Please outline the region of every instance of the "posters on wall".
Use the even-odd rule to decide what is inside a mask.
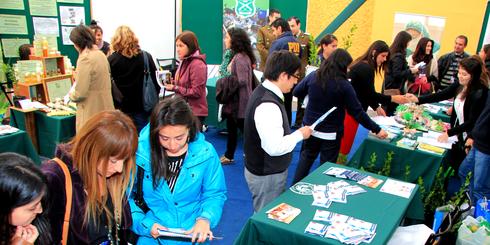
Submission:
[[[440,50],[440,41],[442,36],[446,21],[444,17],[431,16],[427,15],[414,14],[410,13],[395,13],[393,37],[395,37],[397,33],[403,30],[407,31],[412,37],[407,49],[407,56],[411,55],[414,52],[419,40],[423,37],[427,37],[434,40],[433,54]]]
[[[56,16],[58,15],[56,5],[56,0],[29,0],[30,15],[35,16]]]
[[[59,36],[58,20],[59,19],[55,18],[34,17],[33,18],[33,23],[35,35],[50,35]]]
[[[69,36],[71,32],[75,27],[73,26],[63,26],[61,27],[62,37],[62,41],[63,45],[73,45],[73,44],[69,38]]]
[[[0,14],[0,34],[13,34],[26,35],[28,34],[26,18],[24,15],[14,15]]]
[[[5,1],[0,1],[0,9],[7,9],[20,10],[24,10],[24,1],[22,0],[3,0]]]
[[[1,41],[5,58],[19,57],[18,52],[18,48],[23,44],[29,44],[31,40],[22,38],[23,39],[15,38],[3,38]]]
[[[84,7],[70,6],[60,6],[60,16],[61,24],[64,25],[74,25],[85,24],[85,14]]]
[[[259,28],[267,24],[267,18],[269,6],[269,0],[223,0],[223,37],[227,28],[233,27],[237,27],[245,30],[248,34],[251,40],[253,48],[255,47],[257,40],[257,32]]]

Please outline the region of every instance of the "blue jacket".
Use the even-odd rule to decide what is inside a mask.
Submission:
[[[172,194],[165,179],[161,180],[156,189],[153,188],[152,179],[149,132],[149,123],[140,133],[138,148],[136,154],[136,164],[145,170],[143,182],[143,196],[150,210],[145,215],[130,196],[129,201],[133,219],[133,231],[140,236],[137,244],[158,244],[157,240],[151,237],[150,232],[154,222],[169,228],[181,228],[188,230],[192,228],[197,218],[202,217],[209,220],[211,228],[215,228],[221,217],[223,206],[226,199],[226,187],[224,174],[217,154],[213,146],[205,140],[202,134],[198,133],[195,140],[189,143],[188,151]],[[159,239],[164,244],[177,244],[177,242]]]
[[[269,50],[269,56],[275,51],[283,50],[287,50],[292,53],[297,55],[299,58],[301,54],[301,48],[300,44],[294,36],[293,36],[291,31],[287,31],[287,32],[282,33],[272,44]]]
[[[366,128],[378,134],[381,129],[376,123],[372,121],[362,108],[361,104],[358,100],[354,89],[348,80],[328,81],[326,91],[318,84],[316,72],[312,72],[301,81],[293,90],[293,95],[297,97],[304,97],[308,94],[309,98],[303,119],[303,125],[312,125],[317,119],[334,106],[337,107],[325,120],[317,125],[316,131],[327,133],[336,132],[338,138],[342,137],[344,125],[345,110]]]

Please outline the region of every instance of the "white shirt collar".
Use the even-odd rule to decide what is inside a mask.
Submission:
[[[271,91],[279,97],[283,102],[284,100],[284,96],[282,92],[276,84],[266,79],[262,84],[265,88]]]

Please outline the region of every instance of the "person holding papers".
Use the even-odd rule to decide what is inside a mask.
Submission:
[[[483,72],[483,63],[478,55],[474,55],[470,57],[462,59],[459,65],[458,78],[455,82],[445,89],[433,94],[422,96],[418,98],[412,94],[405,95],[412,101],[420,104],[436,102],[454,98],[454,102],[452,107],[453,111],[450,118],[451,128],[439,136],[438,140],[442,142],[447,142],[449,136],[457,135],[458,141],[450,151],[450,156],[452,167],[456,170],[466,155],[464,151],[464,145],[467,138],[467,134],[473,130],[475,123],[482,111],[487,97],[488,85],[488,79]]]
[[[167,98],[155,106],[150,119],[150,123],[141,131],[136,156],[137,171],[135,185],[129,199],[133,220],[133,230],[139,237],[137,244],[190,244],[196,242],[201,243],[213,239],[212,228],[216,227],[221,217],[223,206],[226,199],[226,189],[224,173],[217,154],[213,146],[204,139],[204,135],[200,133],[197,126],[198,122],[189,105],[184,98],[178,96]],[[185,230],[184,235],[190,235],[192,239],[184,240],[176,240],[172,237],[160,235],[162,231],[170,232],[177,230]]]
[[[343,125],[345,114],[345,110],[365,127],[375,133],[380,138],[387,138],[387,133],[371,120],[362,107],[351,84],[347,79],[347,68],[353,60],[348,52],[343,49],[336,49],[328,58],[317,71],[308,75],[301,83],[297,85],[293,92],[294,96],[299,97],[309,95],[309,101],[307,105],[303,122],[304,125],[311,125],[319,118],[333,107],[338,107],[315,127],[311,137],[303,142],[301,154],[293,181],[294,184],[307,176],[314,161],[320,152],[320,159],[321,163],[327,162],[336,162],[339,153],[340,143],[344,129]]]

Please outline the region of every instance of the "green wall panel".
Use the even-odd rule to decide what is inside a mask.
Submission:
[[[223,21],[222,10],[223,0],[201,1],[203,0],[182,0],[182,30],[190,30],[197,34],[202,51],[207,55],[207,64],[220,64],[222,59],[222,29]],[[306,20],[307,0],[270,0],[270,8],[274,8],[280,10],[284,19],[294,15],[300,18],[303,32],[306,25]]]

